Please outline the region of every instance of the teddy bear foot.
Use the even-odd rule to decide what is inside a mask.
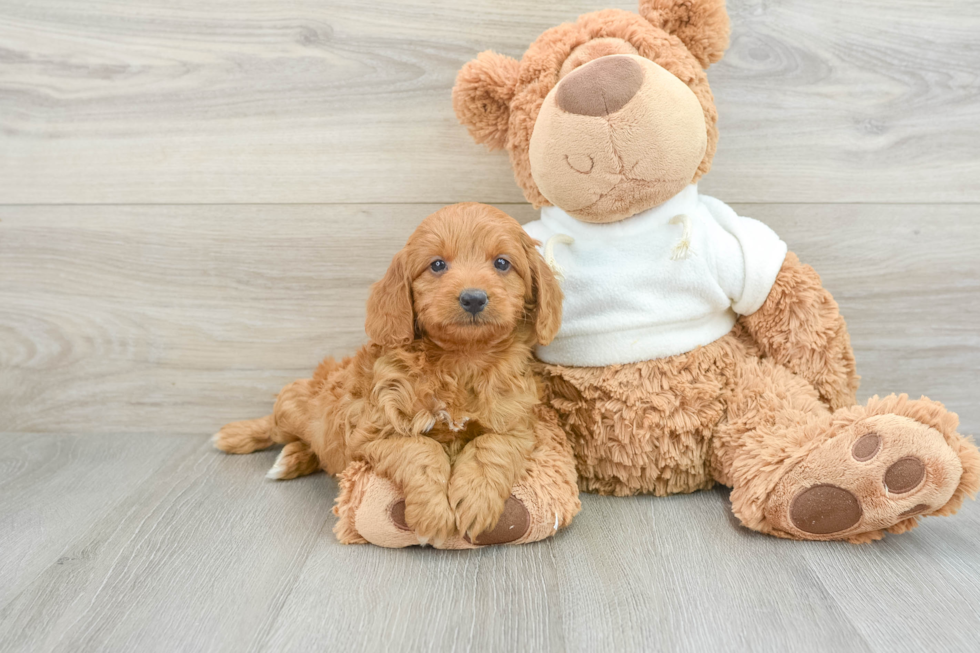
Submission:
[[[951,503],[964,477],[964,462],[968,468],[971,486],[976,484],[976,448],[956,433],[941,433],[937,428],[900,414],[878,414],[845,421],[835,420],[832,427],[839,430],[811,452],[778,482],[766,505],[765,515],[772,534],[795,539],[822,540],[846,540],[857,543],[880,539],[887,532],[903,532],[915,526],[919,517],[954,512],[963,498]],[[918,402],[905,402],[911,408]],[[857,406],[851,412],[864,410]]]
[[[387,479],[375,474],[364,463],[353,463],[340,477],[341,492],[334,510],[339,519],[334,531],[341,543],[369,543],[388,548],[400,548],[427,544],[410,529],[406,521],[404,496],[398,487]],[[564,509],[552,507],[547,496],[540,496],[546,489],[533,487],[533,479],[515,485],[497,525],[492,529],[479,535],[473,543],[468,537],[455,534],[439,545],[440,549],[472,549],[490,545],[527,543],[547,538],[571,521],[571,515],[559,515]]]
[[[481,546],[513,543],[522,538],[529,531],[531,524],[531,516],[523,502],[512,495],[507,499],[504,509],[496,526],[492,529],[478,535],[474,543],[468,535],[461,538],[467,543]],[[405,519],[405,501],[400,499],[390,507],[389,512],[390,518],[395,527],[403,531],[411,531]]]

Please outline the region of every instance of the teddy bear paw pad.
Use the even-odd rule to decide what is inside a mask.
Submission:
[[[766,518],[775,529],[800,539],[849,539],[856,535],[888,528],[905,519],[936,511],[948,501],[958,484],[962,471],[960,460],[938,431],[911,419],[896,415],[878,415],[857,422],[813,451],[778,483],[766,506]]]
[[[492,529],[477,536],[475,544],[480,546],[489,545],[505,544],[517,541],[527,533],[530,527],[530,516],[529,512],[522,502],[513,496],[507,500],[502,514],[496,526]],[[391,521],[397,529],[408,532],[410,529],[405,518],[405,503],[403,499],[392,504],[389,511]],[[468,535],[463,538],[467,543],[473,544]]]
[[[495,527],[478,535],[474,544],[483,546],[504,544],[515,542],[526,534],[530,527],[530,513],[524,504],[512,495],[507,500],[502,514]],[[469,535],[463,537],[467,542],[471,542]]]
[[[799,530],[813,534],[827,534],[848,530],[861,520],[862,510],[859,500],[850,492],[834,485],[824,484],[814,486],[804,490],[795,497],[791,505],[789,513],[791,521]]]
[[[390,507],[389,512],[391,520],[395,527],[402,531],[410,531],[410,528],[407,523],[405,515],[406,505],[404,499],[396,502]]]

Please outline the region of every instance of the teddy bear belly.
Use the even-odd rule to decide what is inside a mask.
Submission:
[[[714,483],[711,467],[711,435],[715,426],[724,418],[733,376],[740,364],[752,355],[733,332],[708,345],[677,356],[631,364],[605,367],[575,368],[542,364],[545,402],[554,408],[575,452],[580,488],[584,491],[621,496],[644,493],[663,495],[690,492],[711,487]]]

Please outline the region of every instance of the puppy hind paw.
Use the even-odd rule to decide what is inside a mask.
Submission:
[[[286,471],[286,465],[282,462],[280,454],[273,466],[267,472],[265,476],[267,479],[274,480],[289,480],[284,478]]]
[[[295,441],[285,445],[279,454],[273,466],[266,474],[266,478],[273,480],[289,480],[316,472],[319,468],[319,461],[317,457],[306,443],[301,441]]]

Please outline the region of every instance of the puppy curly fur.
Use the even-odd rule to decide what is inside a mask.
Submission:
[[[534,450],[539,391],[531,366],[533,344],[550,342],[560,326],[561,291],[533,241],[511,217],[489,206],[471,203],[449,206],[426,218],[393,260],[384,278],[373,286],[367,306],[366,330],[371,341],[350,358],[323,360],[311,379],[298,380],[281,390],[272,416],[226,425],[215,437],[216,447],[230,453],[247,453],[279,443],[286,445],[269,476],[288,479],[322,468],[337,475],[353,462],[366,463],[376,473],[388,478],[405,491],[405,519],[420,539],[438,545],[456,533],[473,537],[495,527],[516,479],[523,475]],[[485,309],[472,315],[462,308],[459,297],[463,289],[482,288],[489,298]],[[445,271],[431,267],[438,260],[446,262]]]

